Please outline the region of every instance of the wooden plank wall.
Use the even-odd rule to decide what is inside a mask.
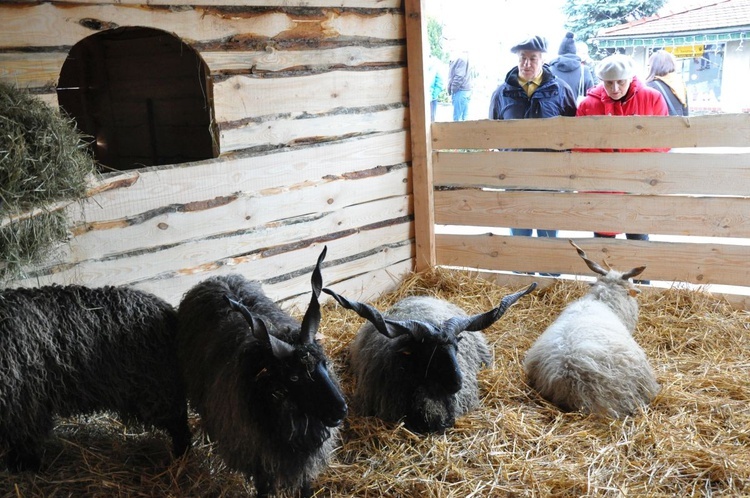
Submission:
[[[49,262],[27,271],[27,278],[3,285],[36,285],[52,283],[133,284],[176,303],[190,286],[211,275],[236,271],[263,281],[272,298],[294,304],[308,301],[310,271],[323,245],[329,246],[323,281],[356,299],[369,299],[398,285],[402,275],[414,267],[414,239],[404,10],[399,0],[321,0],[219,1],[182,1],[76,0],[67,2],[17,2],[0,4],[0,78],[31,90],[51,104],[56,105],[55,85],[67,53],[75,43],[101,30],[124,26],[150,27],[173,33],[199,52],[211,71],[221,154],[218,159],[107,175],[92,183],[92,197],[81,206],[68,206],[73,220],[71,240]]]
[[[595,261],[605,258],[616,268],[627,269],[646,264],[645,279],[706,286],[733,286],[722,292],[735,304],[749,310],[750,270],[748,262],[750,231],[750,149],[730,149],[747,146],[750,135],[750,114],[685,117],[616,117],[558,118],[538,120],[437,123],[432,124],[435,224],[445,226],[435,237],[437,265],[468,267],[482,271],[533,272],[591,275],[567,240],[508,236],[507,227],[529,227],[584,232],[576,241]],[[647,147],[685,148],[667,153],[599,153],[569,152],[578,148],[642,148]],[[649,234],[666,240],[638,241],[591,238],[594,231]],[[482,227],[479,233],[467,235],[460,227]],[[499,278],[504,281],[522,277],[510,273]],[[630,194],[616,195],[591,191],[622,191]],[[548,152],[518,151],[531,148],[552,149]]]

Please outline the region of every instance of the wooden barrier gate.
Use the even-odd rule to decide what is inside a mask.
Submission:
[[[454,123],[434,123],[431,128],[432,200],[414,203],[434,205],[434,224],[431,230],[418,225],[424,214],[417,213],[417,261],[427,261],[434,250],[434,264],[475,269],[501,280],[523,278],[512,271],[591,275],[567,241],[566,230],[595,261],[605,258],[613,267],[625,269],[646,264],[645,279],[708,286],[721,285],[721,293],[736,306],[747,308],[750,273],[748,262],[750,235],[750,149],[745,150],[750,132],[750,116],[742,114],[693,117],[613,117],[607,116],[507,121],[478,121]],[[561,230],[560,238],[509,237],[507,227],[529,227]],[[651,241],[592,238],[592,231],[651,234]],[[670,153],[574,152],[579,148],[625,149],[672,147]],[[628,192],[620,196],[600,191]]]

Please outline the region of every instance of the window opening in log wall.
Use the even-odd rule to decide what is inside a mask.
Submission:
[[[214,118],[211,74],[208,67],[196,51],[172,34],[157,29],[128,27],[109,30],[90,36],[73,46],[61,70],[57,93],[59,105],[75,119],[80,130],[91,138],[94,155],[100,164],[110,169],[125,170],[148,166],[182,163],[218,157],[218,129]]]

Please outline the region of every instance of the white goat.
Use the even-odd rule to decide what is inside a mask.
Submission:
[[[638,319],[638,304],[635,297],[640,291],[627,279],[640,275],[645,269],[645,265],[622,273],[610,268],[605,269],[587,258],[584,251],[570,241],[590,269],[600,275],[585,296],[567,306],[530,348],[523,364],[529,384],[546,399],[564,410],[579,411],[620,418],[634,414],[637,409],[650,403],[660,388],[643,350],[632,337]]]

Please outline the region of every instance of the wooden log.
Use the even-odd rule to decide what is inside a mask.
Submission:
[[[377,252],[366,252],[358,259],[349,260],[339,265],[326,265],[323,269],[324,285],[332,285],[335,278],[347,278],[336,289],[345,292],[354,299],[371,300],[398,287],[400,281],[413,267],[413,251],[411,246],[407,244],[394,247],[383,247]],[[264,291],[274,300],[280,301],[284,309],[288,309],[292,312],[305,309],[309,300],[309,295],[310,283],[309,272],[286,280],[262,283]],[[186,291],[208,276],[199,275],[195,278],[185,276],[170,278],[162,278],[146,280],[136,283],[134,287],[156,294],[174,305],[178,304]],[[251,279],[255,278],[253,266],[246,265],[227,268],[227,270],[240,273]],[[318,255],[322,245],[316,245],[303,257],[310,257],[316,250]],[[286,255],[286,259],[301,258],[299,254]],[[333,249],[329,247],[329,256],[338,257]],[[327,302],[327,297],[321,297],[321,302]]]
[[[612,267],[624,270],[644,265],[648,268],[641,276],[646,279],[685,282],[698,285],[719,284],[746,286],[750,279],[750,270],[747,266],[747,248],[742,246],[710,243],[643,242],[618,239],[598,239],[590,238],[574,240],[592,260],[599,261],[605,258]],[[576,253],[565,239],[489,235],[437,234],[436,239],[438,264],[464,267],[474,269],[556,273],[592,276]]]
[[[0,53],[0,81],[11,83],[20,88],[54,88],[58,82],[61,68],[67,57],[67,51],[62,52],[46,52],[38,53],[16,52],[8,52]]]
[[[336,265],[325,269],[324,286],[329,287],[351,299],[363,302],[371,302],[379,298],[384,294],[397,290],[401,283],[414,269],[413,263],[414,255],[412,246],[406,245],[394,248],[386,248],[381,251]],[[286,289],[300,289],[305,284],[303,276],[295,279],[263,286],[270,295],[284,296],[290,294]],[[296,309],[299,314],[304,311],[309,301],[309,294],[281,301],[282,307]],[[330,303],[334,305],[333,298],[326,294],[322,294],[320,300],[322,304]],[[331,282],[337,278],[341,278],[338,282]],[[301,278],[303,282],[295,282]]]
[[[264,251],[284,252],[285,246],[296,246],[320,242],[329,243],[339,237],[350,239],[355,233],[361,247],[369,247],[376,243],[397,243],[407,240],[414,235],[409,219],[396,220],[390,225],[380,228],[327,232],[335,228],[328,227],[321,231],[316,231],[312,239],[302,239],[300,227],[285,230],[280,228],[257,234],[244,234],[236,238],[217,238],[208,240],[204,243],[189,243],[163,247],[153,251],[136,252],[116,257],[79,261],[73,247],[73,261],[38,269],[28,274],[31,279],[41,281],[46,277],[51,281],[84,281],[88,285],[129,284],[152,278],[167,278],[192,275],[212,275],[221,267],[238,265],[262,259]],[[276,271],[281,271],[280,265],[267,262],[253,270],[258,278],[271,278]],[[283,265],[296,264],[285,261]]]
[[[197,50],[214,75],[225,73],[233,74],[242,73],[281,73],[301,70],[314,71],[326,71],[335,69],[354,68],[364,69],[369,68],[388,67],[405,64],[406,52],[402,45],[371,46],[354,45],[329,48],[298,50],[284,50],[269,44],[265,50]],[[53,88],[57,85],[62,67],[68,55],[67,48],[60,51],[38,52],[10,52],[0,53],[0,80],[10,82],[22,88]]]
[[[380,9],[369,11],[329,9],[306,9],[292,12],[254,8],[246,9],[192,6],[174,9],[144,5],[101,4],[93,5],[81,4],[64,6],[60,4],[44,2],[25,5],[21,7],[0,3],[0,16],[3,20],[3,28],[0,32],[0,46],[10,48],[51,47],[68,47],[91,35],[103,30],[126,26],[135,26],[159,29],[172,33],[193,46],[218,41],[225,48],[229,48],[228,40],[239,41],[238,48],[243,48],[242,40],[290,39],[294,38],[328,40],[338,37],[344,38],[365,36],[375,40],[401,40],[405,37],[402,13],[394,10]]]
[[[88,285],[126,284],[141,288],[152,289],[160,296],[173,302],[192,286],[210,276],[239,272],[253,279],[264,281],[272,279],[276,282],[282,282],[307,268],[310,261],[314,262],[323,244],[328,246],[330,260],[364,252],[362,248],[367,248],[366,254],[374,254],[380,251],[388,251],[384,256],[393,262],[405,259],[404,252],[410,257],[414,254],[409,236],[414,234],[409,223],[363,232],[337,239],[323,237],[310,241],[306,247],[265,257],[260,253],[244,256],[224,258],[206,262],[200,265],[175,269],[163,267],[164,257],[170,255],[161,253],[105,262],[88,262],[56,274],[42,275],[28,281],[40,285],[53,282],[86,281]],[[299,246],[301,239],[294,238],[289,241]],[[306,276],[307,284],[302,288],[309,289],[309,275]]]
[[[234,192],[259,193],[266,195],[275,192],[290,192],[312,185],[323,184],[338,176],[351,176],[359,172],[405,164],[408,160],[408,134],[403,131],[343,141],[321,147],[302,148],[261,155],[242,155],[195,163],[188,163],[166,168],[149,168],[138,171],[136,182],[125,182],[118,188],[109,188],[92,200],[85,213],[85,220],[89,222],[103,221],[136,216],[144,212],[159,209],[170,205],[204,201],[208,199],[220,198]],[[104,179],[111,182],[115,178],[133,179],[132,173],[119,173]]]
[[[235,73],[239,72],[256,73],[276,73],[301,69],[318,71],[345,68],[375,68],[382,66],[404,65],[406,61],[406,51],[403,45],[365,46],[358,44],[328,48],[317,48],[312,47],[302,50],[282,49],[269,42],[263,50],[200,50],[201,55],[213,73]]]
[[[750,197],[640,196],[596,193],[522,192],[469,190],[436,191],[435,198],[436,224],[493,227],[529,227],[549,229],[595,231],[602,232],[655,233],[666,235],[682,235],[750,238]]]
[[[424,64],[425,55],[428,51],[427,30],[427,20],[422,16],[424,3],[420,0],[406,0],[405,5],[406,13],[407,43],[409,66],[409,89],[411,106],[413,110],[411,117],[412,159],[414,179],[414,191],[415,215],[417,231],[415,236],[417,252],[416,268],[420,271],[435,266],[434,237],[434,224],[433,175],[432,156],[429,150],[431,139],[428,98]]]
[[[286,116],[271,121],[253,122],[234,128],[222,129],[220,135],[221,152],[224,153],[240,149],[277,147],[299,143],[319,141],[330,141],[343,138],[376,133],[401,131],[408,128],[409,120],[408,108],[399,106],[394,108],[365,108],[344,113],[327,114],[294,119]]]
[[[259,232],[270,238],[269,232],[285,226],[298,229],[301,236],[309,229],[322,232],[327,224],[346,230],[375,223],[384,219],[393,219],[411,215],[408,196],[408,185],[398,179],[405,179],[408,170],[404,168],[387,175],[355,181],[343,180],[275,195],[245,196],[230,196],[210,202],[174,206],[132,218],[81,224],[73,228],[77,259],[91,259],[160,248],[187,242],[196,243],[201,240],[223,238],[228,245],[233,237],[240,240]]]
[[[748,132],[750,128],[750,114],[733,114],[690,117],[634,116],[610,116],[562,117],[549,118],[539,122],[532,120],[437,122],[432,125],[432,150],[453,149],[490,149],[527,148],[562,150],[580,148],[615,148],[619,149],[665,147],[746,147]]]
[[[290,8],[299,7],[304,8],[313,7],[381,9],[398,9],[401,5],[401,0],[221,0],[220,5],[225,6],[252,7],[279,7]],[[197,6],[216,6],[217,0],[191,0],[187,2],[183,0],[65,0],[70,4],[83,4],[100,5],[104,4],[125,5],[141,5],[145,3],[153,7],[160,6],[175,6],[182,7],[186,4]],[[36,4],[39,0],[12,0],[16,3],[23,4]]]
[[[250,119],[263,117],[263,121],[270,120],[274,116],[301,117],[331,112],[335,109],[362,108],[407,102],[406,73],[404,69],[399,68],[380,71],[346,72],[333,71],[321,74],[298,77],[275,79],[259,79],[242,76],[236,76],[214,85],[214,104],[217,122],[223,127],[232,122],[243,123]]]
[[[750,174],[750,154],[732,152],[712,153],[708,150],[702,153],[642,153],[636,154],[614,153],[575,153],[492,151],[458,152],[439,151],[433,154],[435,185],[441,187],[481,187],[507,189],[538,189],[586,191],[611,190],[643,194],[746,195]]]

